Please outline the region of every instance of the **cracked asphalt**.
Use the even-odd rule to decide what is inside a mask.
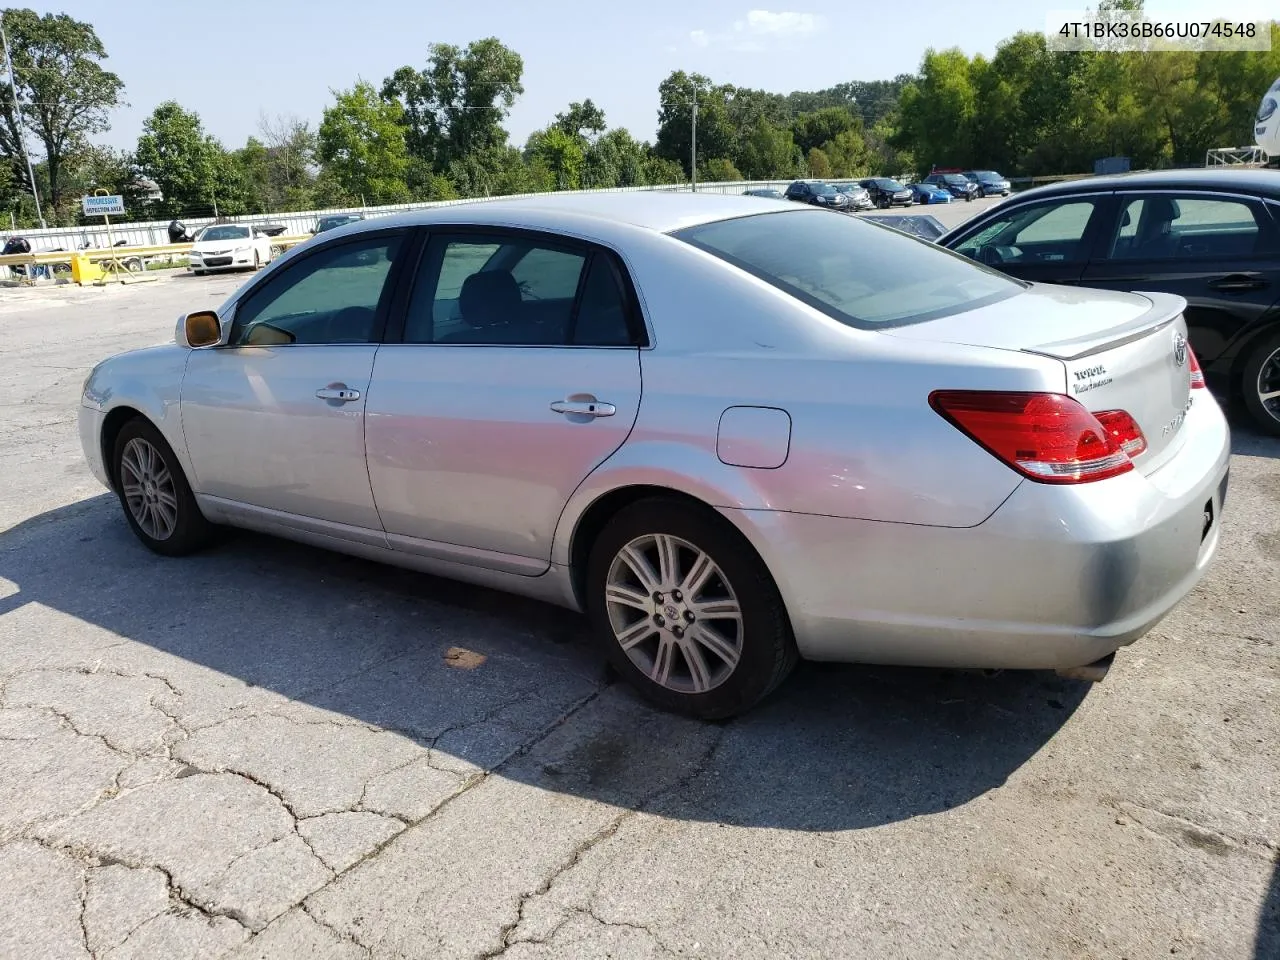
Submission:
[[[0,958],[223,958],[724,957],[1065,958],[1280,958],[1280,442],[1251,434],[1239,415],[1222,550],[1207,581],[1151,635],[1121,653],[1107,681],[1092,687],[1050,676],[806,666],[764,707],[734,722],[709,726],[656,713],[609,679],[574,615],[521,600],[244,533],[185,561],[147,553],[82,463],[75,423],[77,396],[88,367],[108,353],[168,340],[180,311],[219,303],[241,278],[177,278],[119,289],[0,290],[0,890]]]

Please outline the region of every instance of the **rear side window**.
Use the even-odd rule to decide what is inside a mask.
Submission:
[[[983,306],[1016,295],[1026,285],[935,246],[892,229],[864,222],[859,218],[799,210],[794,212],[761,214],[698,225],[673,235],[750,273],[848,325],[864,329],[879,329],[921,322]]]
[[[1182,197],[1171,195],[1153,194],[1128,200],[1124,206],[1109,248],[1109,258],[1115,260],[1170,260],[1184,258],[1227,259],[1276,252],[1276,240],[1270,218],[1260,204],[1232,198]]]

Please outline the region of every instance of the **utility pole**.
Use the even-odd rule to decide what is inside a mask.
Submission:
[[[16,78],[3,25],[3,16],[0,14],[0,43],[2,43],[13,101],[14,114],[18,129],[19,143],[25,159],[38,219],[43,230],[47,226],[42,213],[38,189],[26,143],[26,135],[18,102],[16,84]]]
[[[697,113],[696,82],[692,94],[692,118],[691,141],[691,186],[692,192],[696,192],[697,186],[696,157]]]

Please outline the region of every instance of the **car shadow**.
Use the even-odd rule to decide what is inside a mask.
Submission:
[[[1268,891],[1261,909],[1255,943],[1254,960],[1277,960],[1280,956],[1280,851],[1274,856],[1274,864]]]
[[[973,672],[805,664],[765,705],[723,725],[699,723],[657,712],[610,679],[578,615],[539,603],[256,535],[233,533],[202,554],[178,560],[155,557],[133,539],[111,495],[104,494],[30,519],[0,535],[0,576],[11,582],[8,597],[0,591],[0,618],[24,617],[13,642],[31,645],[28,661],[46,656],[32,630],[58,631],[59,647],[86,661],[129,657],[153,670],[209,675],[388,729],[513,779],[626,807],[644,806],[674,818],[827,832],[878,825],[953,808],[999,786],[1050,741],[1085,697],[1089,685],[1042,673],[1011,672],[989,676]],[[659,797],[646,784],[661,773],[669,785]],[[572,723],[557,725],[557,718],[578,707]],[[152,650],[186,662],[157,659]],[[84,622],[68,628],[65,616]]]

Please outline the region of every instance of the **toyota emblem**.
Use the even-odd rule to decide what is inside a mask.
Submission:
[[[1173,353],[1175,362],[1177,366],[1182,366],[1186,363],[1187,353],[1187,339],[1179,332],[1175,332],[1174,339],[1174,349]]]

